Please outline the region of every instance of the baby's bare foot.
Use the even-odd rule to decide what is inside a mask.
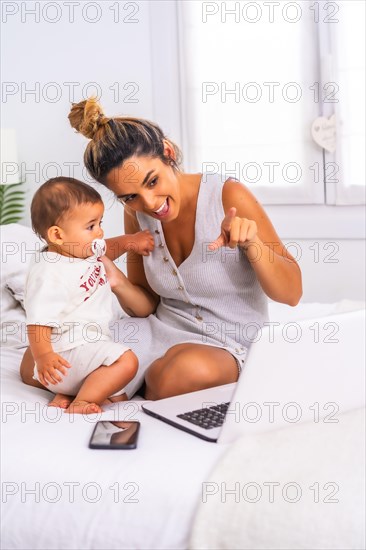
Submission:
[[[101,408],[98,404],[85,401],[73,401],[65,411],[65,413],[76,414],[92,414],[99,413],[103,412]]]
[[[63,409],[67,409],[70,404],[73,400],[73,398],[74,397],[59,393],[55,395],[55,396],[48,404],[48,406],[53,407],[58,407]]]

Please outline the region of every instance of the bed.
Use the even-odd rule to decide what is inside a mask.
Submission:
[[[203,484],[211,479],[222,480],[222,469],[240,472],[243,464],[252,469],[252,475],[267,471],[261,462],[263,448],[277,449],[277,460],[281,462],[281,452],[289,455],[289,441],[295,441],[294,436],[278,438],[265,434],[245,445],[240,440],[230,445],[219,445],[206,442],[149,417],[141,411],[142,397],[136,396],[129,402],[105,406],[102,415],[65,415],[60,410],[47,407],[50,395],[47,391],[24,385],[19,377],[19,363],[27,343],[24,312],[22,305],[25,273],[33,250],[39,246],[39,241],[28,227],[14,224],[1,227],[2,280],[1,285],[1,361],[2,545],[2,549],[156,549],[219,548],[360,548],[364,546],[362,512],[365,505],[358,493],[352,505],[352,523],[347,520],[338,536],[326,536],[313,517],[313,538],[304,535],[308,521],[306,511],[295,521],[296,530],[284,525],[288,511],[285,507],[258,509],[258,515],[243,508],[240,514],[219,502],[204,507],[202,498]],[[140,420],[141,428],[137,449],[132,451],[89,450],[88,443],[94,423],[100,420]],[[270,303],[270,317],[281,322],[306,318],[317,318],[344,310],[363,307],[360,303],[344,301],[333,304],[301,304],[296,308]],[[359,411],[354,411],[345,419],[344,426],[357,426],[351,445],[359,441],[364,417]],[[352,464],[353,476],[343,475],[344,484],[360,483],[360,460]],[[270,521],[264,530],[260,519],[264,511]],[[331,521],[332,533],[339,520],[337,513]],[[349,455],[343,453],[343,468],[347,467]],[[304,476],[299,455],[295,462]],[[115,312],[116,318],[122,314],[116,303]],[[327,448],[333,449],[338,441],[332,441]],[[323,546],[313,546],[315,539]],[[337,507],[344,516],[345,509]],[[324,537],[319,538],[319,528]]]

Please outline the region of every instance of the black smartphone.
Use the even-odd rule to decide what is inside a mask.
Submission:
[[[89,448],[96,449],[135,449],[137,445],[137,440],[140,426],[140,422],[136,421],[119,421],[115,422],[109,421],[98,421],[95,426],[89,443]]]

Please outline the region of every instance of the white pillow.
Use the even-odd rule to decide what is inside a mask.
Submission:
[[[31,228],[18,224],[0,225],[0,251],[1,264],[0,297],[1,314],[0,337],[1,344],[10,347],[15,347],[20,348],[28,345],[25,327],[24,296],[25,279],[30,262],[36,251],[40,249],[43,245],[42,241],[37,237]]]
[[[1,346],[16,348],[22,348],[28,346],[28,341],[26,331],[26,324],[25,311],[19,302],[15,300],[15,299],[7,288],[1,285],[1,297],[0,295],[1,304],[0,342]]]
[[[18,302],[23,306],[24,302],[24,291],[26,275],[30,262],[36,251],[40,250],[44,244],[35,234],[31,228],[18,224],[1,225],[0,235],[1,251],[1,284],[8,288]]]

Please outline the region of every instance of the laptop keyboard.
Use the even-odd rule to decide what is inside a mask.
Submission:
[[[225,416],[229,406],[230,402],[213,406],[205,408],[203,408],[177,415],[177,417],[187,421],[202,428],[206,429],[210,429],[222,426],[224,422]]]

